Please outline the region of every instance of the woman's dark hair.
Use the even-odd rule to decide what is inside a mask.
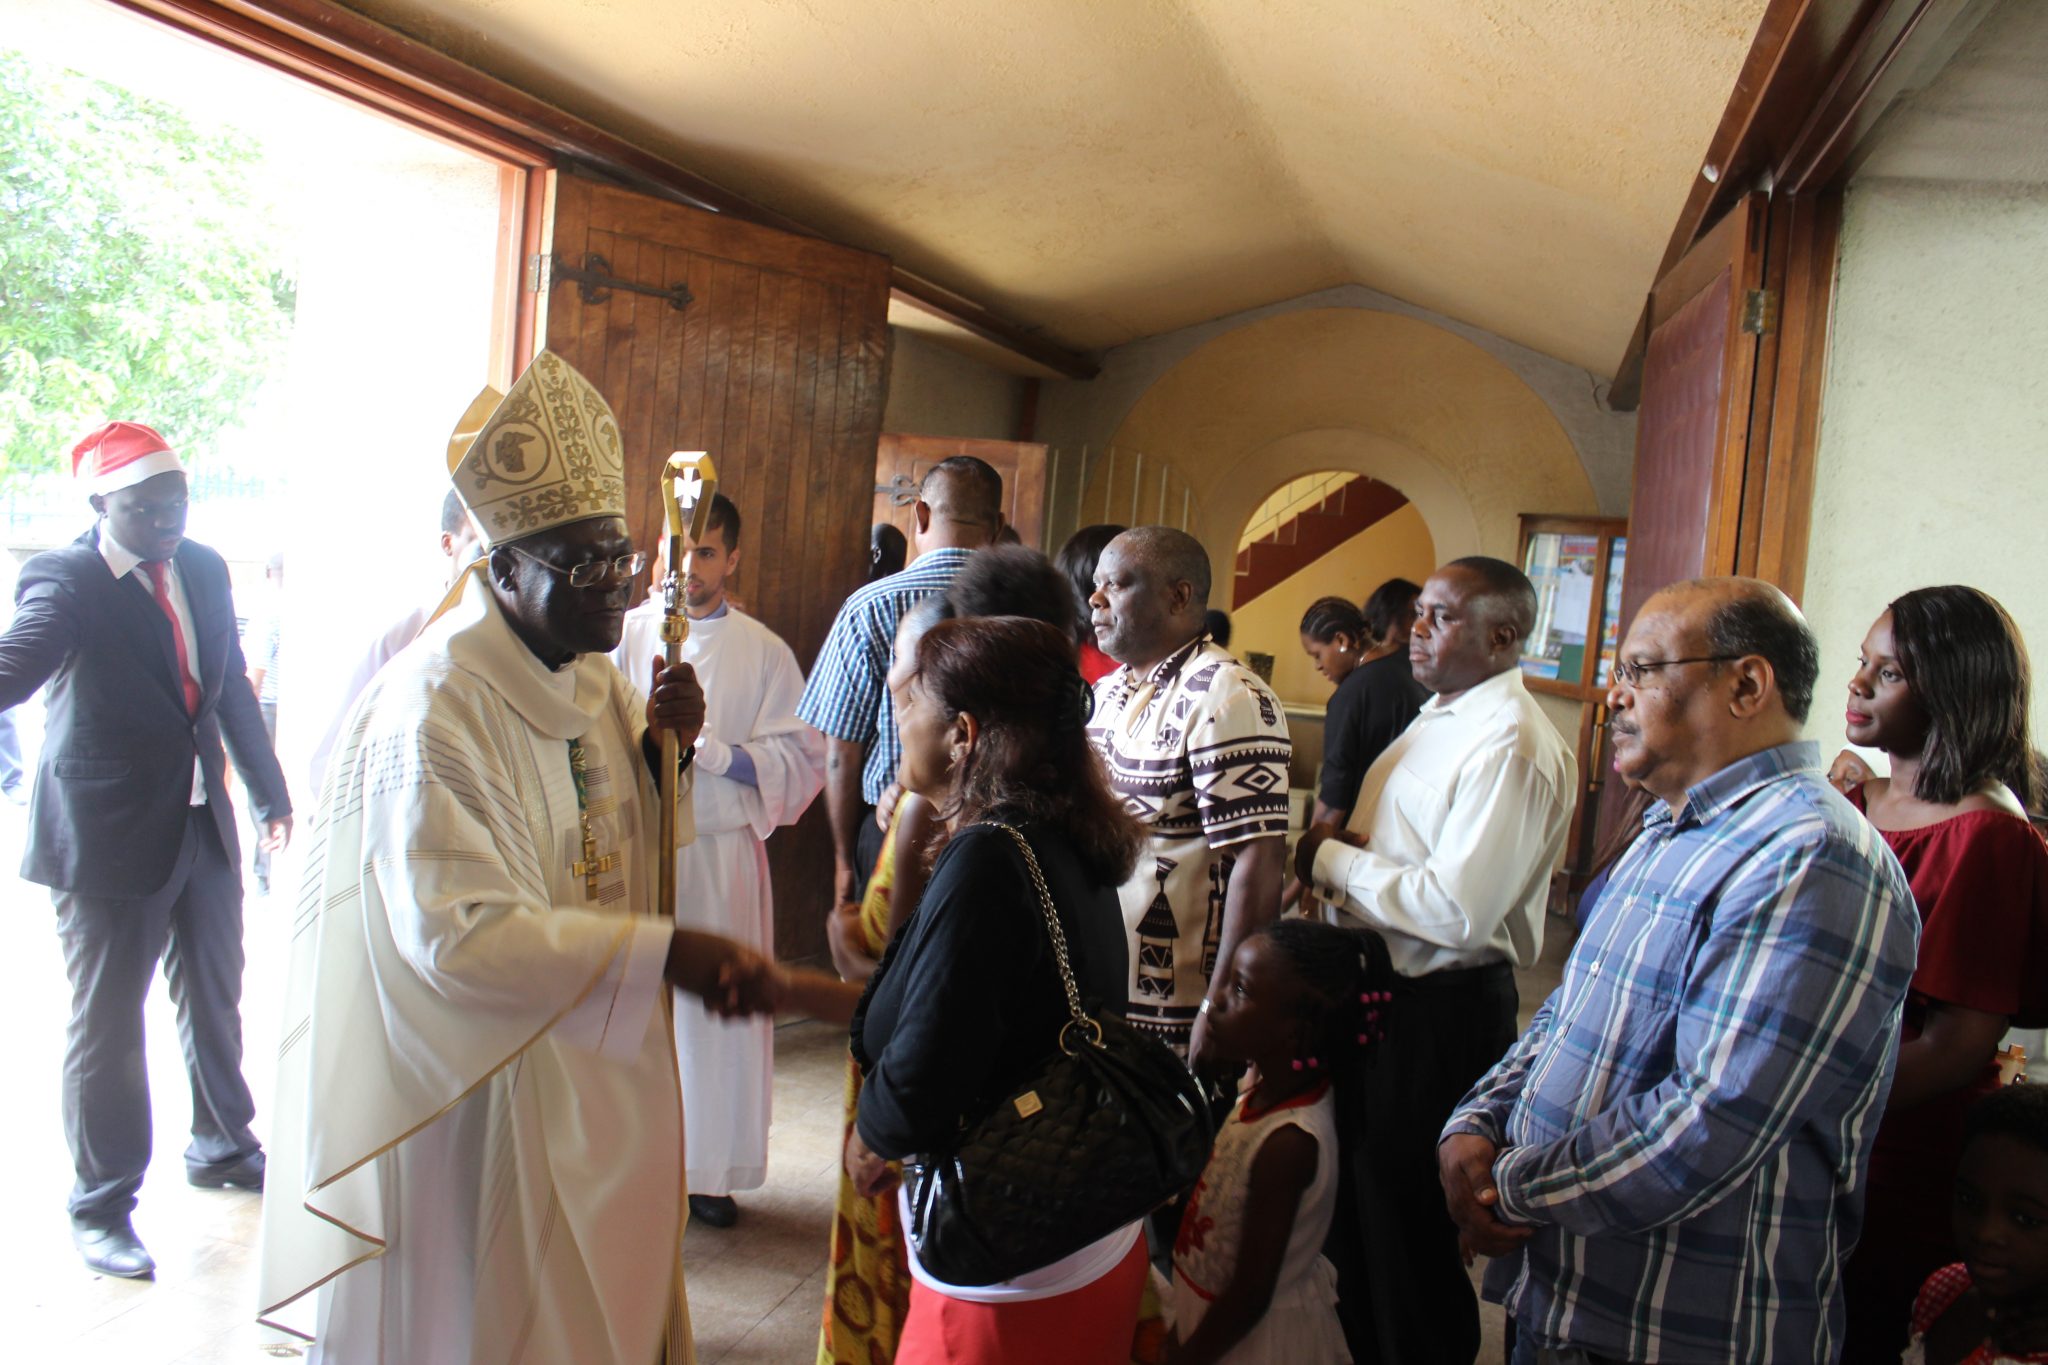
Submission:
[[[1303,988],[1308,1023],[1314,1038],[1314,1055],[1336,1084],[1347,1084],[1384,1040],[1385,1029],[1392,1013],[1390,1000],[1383,998],[1397,980],[1385,942],[1374,930],[1348,929],[1305,918],[1284,918],[1265,927],[1259,934],[1270,942]]]
[[[1965,1118],[1965,1143],[1994,1133],[2012,1136],[2044,1153],[2048,1153],[2048,1086],[2022,1082],[2002,1087],[1983,1096],[1970,1107]]]
[[[954,618],[1016,616],[1047,622],[1066,635],[1074,628],[1074,606],[1067,580],[1040,551],[1019,545],[996,545],[980,550],[968,558],[946,591],[947,615]]]
[[[2039,804],[2029,718],[2031,679],[2026,647],[2018,629],[1998,601],[1972,587],[1949,585],[1914,590],[1889,603],[1895,647],[1909,690],[1929,722],[1913,795],[1925,801],[1952,805],[1991,779],[2005,784],[2029,811]]]
[[[1076,614],[1071,632],[1076,645],[1095,644],[1088,601],[1094,590],[1094,579],[1099,558],[1107,544],[1127,528],[1119,525],[1097,524],[1078,529],[1062,546],[1055,559],[1056,567],[1070,582],[1076,607]]]
[[[957,771],[952,792],[941,806],[941,817],[962,825],[986,818],[1043,825],[1068,838],[1094,879],[1120,885],[1132,873],[1146,834],[1111,791],[1101,761],[1088,741],[1085,727],[1092,711],[1092,691],[1078,674],[1075,646],[1062,631],[1041,621],[1001,615],[941,621],[929,629],[917,646],[915,684],[950,718],[970,713],[979,725],[979,742]]]
[[[1209,639],[1220,647],[1228,649],[1233,636],[1233,625],[1231,617],[1224,611],[1214,608],[1208,608],[1204,616],[1204,630]]]
[[[1363,604],[1362,613],[1364,623],[1374,643],[1384,642],[1394,629],[1412,620],[1422,588],[1406,578],[1397,577],[1388,580],[1375,589]]]
[[[1300,633],[1321,644],[1331,643],[1338,634],[1346,634],[1362,648],[1371,642],[1365,619],[1356,606],[1346,599],[1334,596],[1327,596],[1312,602],[1301,620]]]

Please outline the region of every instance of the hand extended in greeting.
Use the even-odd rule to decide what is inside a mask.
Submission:
[[[1503,1223],[1496,1214],[1499,1197],[1491,1172],[1499,1149],[1493,1142],[1473,1134],[1455,1134],[1438,1145],[1439,1173],[1449,1212],[1460,1231],[1460,1246],[1469,1266],[1474,1254],[1495,1257],[1510,1254],[1533,1236],[1534,1227]]]
[[[771,959],[729,939],[679,928],[673,934],[663,973],[670,985],[698,996],[712,1010],[727,1017],[773,1012],[780,1006],[787,989],[787,976],[783,969]]]

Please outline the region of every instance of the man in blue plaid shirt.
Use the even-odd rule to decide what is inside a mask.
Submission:
[[[1707,579],[1674,586],[1649,599],[1628,633],[1609,695],[1616,772],[1659,798],[1589,917],[1559,986],[1514,1048],[1470,1093],[1447,1125],[1438,1156],[1447,1198],[1468,1249],[1496,1258],[1486,1292],[1518,1319],[1517,1362],[1830,1362],[1839,1355],[1843,1317],[1839,1273],[1859,1234],[1865,1167],[1895,1067],[1901,1007],[1917,954],[1918,918],[1904,875],[1877,833],[1826,783],[1817,746],[1799,739],[1816,682],[1818,645],[1789,598],[1754,579]]]
[[[873,812],[885,789],[895,781],[901,754],[887,682],[898,623],[916,602],[946,590],[972,551],[992,543],[1002,527],[1003,486],[1000,474],[982,459],[961,455],[942,460],[925,474],[915,508],[917,557],[906,569],[860,588],[845,600],[814,664],[796,714],[827,738],[826,802],[835,851],[835,892],[840,903],[860,900],[882,839]]]

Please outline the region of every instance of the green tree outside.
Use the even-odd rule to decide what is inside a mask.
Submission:
[[[241,132],[197,127],[176,109],[95,80],[0,50],[0,487],[18,487],[36,476],[69,467],[69,449],[82,434],[111,417],[142,421],[161,429],[191,464],[203,466],[217,434],[234,424],[265,380],[281,369],[295,301],[284,234],[263,187],[261,145]]]

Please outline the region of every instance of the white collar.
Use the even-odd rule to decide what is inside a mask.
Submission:
[[[1422,707],[1421,716],[1426,719],[1442,715],[1456,714],[1478,719],[1491,714],[1506,706],[1517,696],[1526,693],[1521,667],[1517,664],[1467,689],[1453,700],[1447,702],[1435,695]]]
[[[141,557],[132,553],[118,542],[102,522],[96,530],[97,549],[116,580],[126,577],[143,561]]]
[[[602,654],[583,654],[558,671],[549,669],[514,632],[484,578],[473,575],[465,585],[462,597],[437,626],[450,659],[488,683],[532,728],[554,739],[567,740],[587,734],[609,700],[611,662]]]

